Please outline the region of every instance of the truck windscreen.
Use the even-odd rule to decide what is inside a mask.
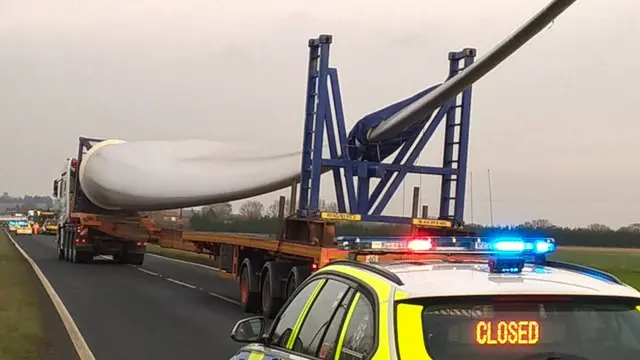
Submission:
[[[423,303],[422,322],[425,346],[433,360],[483,359],[500,360],[543,360],[552,359],[575,360],[607,360],[640,359],[640,312],[637,307],[640,301],[601,297],[548,297],[477,297],[437,303]]]

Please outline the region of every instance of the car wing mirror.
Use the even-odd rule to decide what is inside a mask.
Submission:
[[[261,316],[255,316],[238,321],[234,327],[230,335],[231,339],[237,342],[244,343],[248,343],[263,342],[264,337],[263,337],[265,326],[265,319]]]

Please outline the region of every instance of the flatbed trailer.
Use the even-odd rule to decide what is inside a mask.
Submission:
[[[291,217],[282,220],[284,232],[275,238],[257,234],[241,234],[189,231],[179,231],[171,229],[162,229],[155,233],[154,237],[160,246],[210,255],[220,277],[237,281],[239,288],[241,306],[245,312],[260,313],[267,317],[275,316],[287,299],[311,273],[331,262],[339,260],[376,261],[423,259],[423,255],[414,257],[410,254],[374,255],[354,257],[352,252],[337,248],[339,238],[335,237],[335,224],[322,219],[322,213],[318,218],[310,219]],[[468,236],[473,234],[452,226],[452,222],[447,221],[431,220],[431,226],[412,226],[407,239],[429,236],[463,235]],[[442,225],[437,228],[434,224]]]
[[[76,263],[83,263],[90,262],[95,256],[106,255],[112,256],[115,261],[124,264],[143,265],[147,244],[152,238],[155,228],[151,218],[138,212],[128,212],[114,211],[102,209],[91,202],[84,193],[78,175],[83,156],[92,146],[103,140],[80,137],[79,142],[78,156],[74,158],[68,158],[60,176],[54,182],[53,196],[60,200],[61,208],[59,213],[56,239],[58,259]]]

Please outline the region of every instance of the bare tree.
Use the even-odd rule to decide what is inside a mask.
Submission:
[[[239,214],[244,217],[250,219],[258,219],[262,217],[264,212],[264,206],[260,201],[250,200],[245,202],[240,206],[239,210]]]
[[[319,203],[319,207],[321,211],[334,212],[339,212],[337,202],[328,202],[323,199],[320,199]]]
[[[636,223],[621,227],[618,231],[625,232],[631,232],[636,233],[640,232],[640,223]]]
[[[267,210],[267,216],[274,217],[278,217],[279,213],[278,210],[279,204],[279,200],[274,200]],[[285,207],[284,211],[285,217],[289,214],[290,204],[291,203],[290,199],[286,198],[285,201]]]
[[[204,207],[203,208],[203,213],[207,213],[212,212],[216,215],[214,216],[221,219],[227,219],[231,217],[232,213],[232,205],[229,203],[218,203],[220,204],[215,204]]]
[[[588,225],[587,229],[591,231],[596,231],[603,232],[612,231],[612,229],[606,225],[597,223],[593,223],[593,224]]]
[[[528,221],[523,224],[524,227],[533,228],[553,228],[554,226],[549,220],[545,219],[535,219],[537,220]]]

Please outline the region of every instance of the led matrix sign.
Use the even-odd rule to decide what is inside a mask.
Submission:
[[[475,339],[477,344],[484,345],[529,345],[538,344],[540,337],[540,324],[536,321],[478,321],[475,326]]]

